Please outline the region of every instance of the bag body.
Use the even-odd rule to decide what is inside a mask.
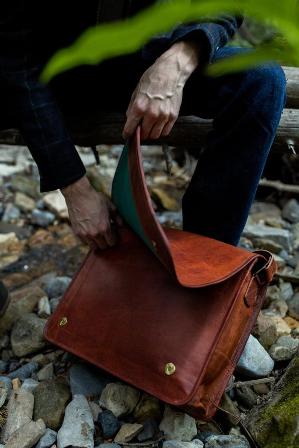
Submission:
[[[214,415],[222,395],[248,338],[264,299],[267,285],[275,272],[275,263],[271,254],[265,251],[250,252],[206,237],[179,230],[162,228],[155,218],[146,186],[142,166],[138,128],[136,135],[124,149],[113,182],[113,199],[127,223],[120,231],[120,241],[117,246],[104,251],[94,250],[89,253],[56,309],[47,322],[44,332],[45,338],[54,344],[82,358],[171,405],[176,406],[195,417],[208,420]]]

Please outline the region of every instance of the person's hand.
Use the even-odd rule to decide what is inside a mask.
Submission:
[[[141,122],[141,139],[156,139],[162,136],[167,136],[170,132],[179,114],[182,101],[183,89],[187,80],[198,64],[198,50],[197,45],[191,42],[179,42],[174,45],[157,59],[154,64],[145,71],[132,95],[131,100],[126,113],[127,119],[123,131],[123,138],[129,138],[134,132]]]
[[[77,181],[63,189],[61,191],[65,198],[73,231],[83,242],[93,248],[97,247],[104,249],[115,245],[117,241],[117,237],[116,233],[115,224],[122,225],[122,221],[111,201],[102,193],[96,192],[89,182],[86,175]]]

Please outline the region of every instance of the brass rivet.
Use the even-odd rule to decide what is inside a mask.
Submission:
[[[172,363],[167,363],[165,366],[165,370],[164,370],[166,375],[173,375],[175,373],[176,369],[175,365]]]
[[[60,320],[59,325],[61,326],[65,326],[67,323],[68,322],[67,317],[64,317]]]

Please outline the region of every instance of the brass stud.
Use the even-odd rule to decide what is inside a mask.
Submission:
[[[65,326],[68,322],[68,321],[67,317],[64,317],[60,320],[59,325],[61,326]]]
[[[172,363],[168,363],[165,365],[165,369],[164,371],[166,375],[172,375],[174,374],[176,370],[176,366]]]

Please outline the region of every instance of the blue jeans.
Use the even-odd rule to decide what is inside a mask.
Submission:
[[[213,78],[204,76],[196,70],[189,79],[185,87],[181,113],[195,115],[200,117],[213,119],[213,129],[208,137],[206,147],[198,162],[195,172],[183,198],[183,225],[185,230],[208,236],[233,245],[238,244],[248,216],[270,150],[272,145],[286,100],[286,79],[281,67],[272,62],[240,73]],[[230,47],[226,47],[217,51],[215,60],[248,50]]]

